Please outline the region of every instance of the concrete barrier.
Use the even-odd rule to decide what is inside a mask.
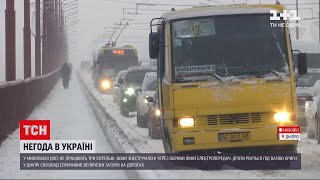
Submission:
[[[139,151],[133,144],[125,134],[121,128],[117,123],[115,119],[112,118],[88,88],[82,78],[78,71],[77,73],[77,77],[79,80],[86,96],[92,109],[99,124],[108,142],[112,147],[113,151],[117,153],[139,153]],[[154,171],[143,171],[127,170],[126,173],[129,179],[158,179],[158,177]]]

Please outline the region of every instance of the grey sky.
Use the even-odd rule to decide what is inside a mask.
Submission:
[[[110,33],[107,33],[104,43],[97,43],[93,42],[99,37],[101,37],[104,33],[105,27],[113,27],[115,22],[119,22],[122,17],[122,12],[123,8],[134,8],[137,6],[133,3],[142,2],[158,3],[183,4],[199,4],[199,2],[210,4],[218,4],[207,0],[79,0],[79,24],[77,30],[77,36],[73,39],[78,41],[77,45],[78,47],[71,57],[73,61],[92,60],[92,54],[93,50],[97,49],[107,42]],[[149,11],[145,10],[140,12],[144,15],[126,15],[126,18],[135,19],[129,22],[130,26],[122,34],[118,42],[118,46],[122,46],[128,44],[135,46],[138,50],[140,59],[148,59],[148,40],[149,28],[148,24],[153,17],[158,17],[164,12],[160,11]],[[16,0],[17,34],[17,79],[23,79],[23,0]],[[5,43],[4,38],[5,0],[0,0],[0,82],[4,81],[5,49],[4,47]],[[300,22],[303,29],[302,40],[317,41],[318,37],[318,19],[303,21]],[[313,16],[317,18],[318,14],[318,5],[308,5],[299,10],[301,18],[311,18],[312,16],[310,8],[313,8]],[[171,6],[141,6],[140,9],[153,9],[170,10]],[[233,0],[218,0],[224,4],[231,4]],[[274,3],[276,0],[261,0],[261,3]],[[296,1],[290,0],[281,0],[280,3],[293,3]],[[299,0],[300,3],[307,2],[319,2],[316,0]],[[248,3],[253,4],[259,3],[259,0],[248,0]],[[234,0],[238,3],[245,3],[247,0]],[[34,60],[34,47],[32,50],[32,63]],[[294,9],[296,6],[286,6],[290,9]],[[119,1],[130,2],[132,3],[123,3]],[[113,29],[107,28],[105,29],[109,31]],[[133,12],[134,10],[131,9],[127,11]],[[34,8],[30,9],[34,12]],[[31,72],[35,72],[33,68]]]

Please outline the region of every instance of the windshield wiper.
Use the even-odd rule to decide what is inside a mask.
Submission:
[[[280,73],[274,70],[270,69],[269,70],[263,71],[259,74],[260,75],[255,76],[261,78],[262,76],[267,74],[272,73],[278,77],[281,78],[281,77]]]
[[[211,75],[221,82],[224,80],[218,75],[214,73],[213,74],[209,74]]]
[[[187,75],[177,78],[178,79],[182,80],[183,79],[186,77],[197,76],[212,76],[221,82],[223,82],[223,79],[218,75],[214,73],[210,74],[201,74]]]
[[[286,56],[283,52],[281,48],[280,43],[278,39],[279,38],[277,38],[275,33],[273,33],[273,36],[277,44],[277,48],[279,52],[281,55],[282,59],[286,62]]]

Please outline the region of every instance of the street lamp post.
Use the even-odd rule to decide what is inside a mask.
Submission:
[[[297,17],[299,17],[299,7],[298,0],[296,0],[296,7],[297,13]],[[297,25],[296,29],[296,39],[299,40],[299,28]],[[299,21],[297,19],[296,22],[298,25]]]
[[[40,0],[36,0],[36,29],[35,46],[35,75],[37,76],[41,76],[41,36],[40,23],[41,19],[40,10]]]
[[[48,0],[43,0],[43,33],[42,37],[43,41],[42,46],[42,75],[45,75],[47,72],[47,41],[47,18],[48,4]]]
[[[5,38],[6,66],[6,81],[11,81],[16,80],[16,28],[15,21],[16,23],[14,4],[15,0],[6,0],[5,22]]]
[[[30,18],[30,0],[24,0],[24,38],[24,79],[30,78],[31,76],[31,37]]]
[[[50,72],[52,67],[52,63],[53,47],[53,42],[52,42],[54,37],[53,36],[54,27],[53,26],[54,17],[52,16],[54,7],[55,6],[51,6],[48,8],[48,12],[51,16],[48,16],[48,20],[47,34],[47,52],[48,54],[46,74]],[[51,3],[55,0],[50,0],[50,4]]]

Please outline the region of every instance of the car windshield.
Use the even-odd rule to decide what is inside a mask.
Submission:
[[[302,75],[302,76],[297,78],[297,86],[300,87],[313,87],[313,86],[317,80],[320,80],[320,73],[307,73],[309,74]]]
[[[156,91],[157,87],[157,79],[156,79],[154,80],[153,80],[146,86],[145,91]]]
[[[129,84],[132,84],[141,86],[141,85],[146,74],[147,73],[151,71],[129,71],[126,76],[125,82]]]
[[[288,51],[286,41],[284,28],[280,27],[271,27],[271,23],[279,23],[283,22],[282,20],[276,21],[270,21],[270,14],[253,14],[251,15],[237,15],[219,16],[182,20],[173,22],[172,26],[173,60],[174,70],[173,77],[176,82],[192,76],[207,75],[215,74],[220,77],[237,76],[247,76],[260,75],[264,72],[269,72],[273,71],[281,73],[289,74],[288,65]]]

